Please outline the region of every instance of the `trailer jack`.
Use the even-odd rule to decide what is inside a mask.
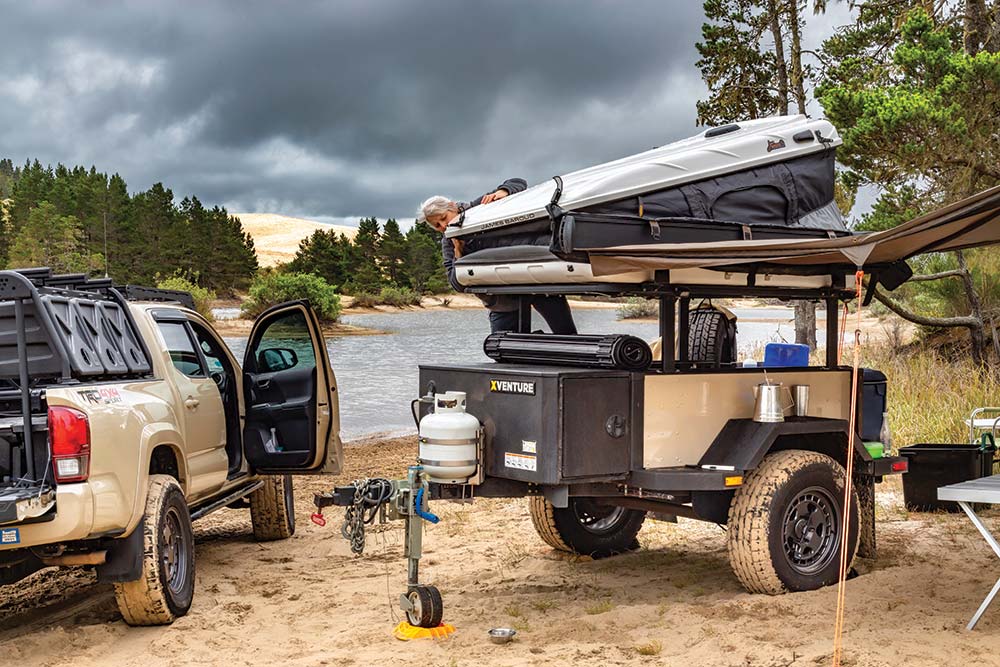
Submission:
[[[397,626],[395,633],[398,638],[443,637],[454,631],[453,626],[442,624],[443,604],[441,595],[437,587],[419,582],[419,562],[422,555],[423,521],[438,524],[439,518],[426,509],[426,499],[429,495],[429,484],[422,466],[409,466],[407,477],[398,481],[378,478],[358,480],[349,486],[337,487],[331,492],[316,494],[314,501],[318,510],[312,517],[313,522],[323,526],[326,522],[322,514],[323,507],[338,506],[345,507],[345,516],[341,531],[342,536],[350,541],[352,551],[359,555],[363,554],[365,545],[365,526],[375,522],[384,523],[388,520],[403,520],[405,524],[405,538],[404,555],[407,560],[407,591],[400,595],[399,607],[405,613],[407,621]]]

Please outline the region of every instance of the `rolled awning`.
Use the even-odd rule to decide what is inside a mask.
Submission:
[[[753,240],[700,243],[637,245],[598,248],[587,250],[594,276],[617,274],[638,269],[653,270],[687,268],[705,268],[753,264],[782,266],[788,273],[795,273],[798,266],[804,272],[817,266],[856,268],[877,265],[889,265],[923,253],[956,250],[1000,243],[1000,185],[916,218],[889,230],[858,234],[839,238],[766,241]]]

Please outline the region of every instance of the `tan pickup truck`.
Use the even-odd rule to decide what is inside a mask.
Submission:
[[[191,521],[223,507],[249,507],[257,540],[283,539],[293,535],[295,523],[290,473],[340,472],[342,461],[336,384],[317,318],[306,301],[290,302],[271,308],[254,322],[242,368],[212,326],[193,310],[190,294],[132,287],[114,287],[110,280],[89,280],[83,275],[54,276],[46,268],[0,273],[0,585],[14,583],[41,568],[51,566],[95,566],[99,581],[114,583],[117,601],[125,621],[134,625],[165,624],[186,613],[193,601],[195,564]]]

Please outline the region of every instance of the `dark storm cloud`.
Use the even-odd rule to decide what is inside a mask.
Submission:
[[[346,1],[323,3],[137,3],[127,6],[39,3],[9,3],[2,13],[7,41],[0,55],[0,74],[6,102],[0,106],[0,154],[53,162],[96,164],[101,170],[120,171],[135,190],[161,180],[180,194],[194,193],[208,203],[225,203],[235,210],[260,210],[319,217],[409,215],[422,197],[439,192],[463,198],[480,193],[508,175],[523,175],[534,181],[692,134],[695,99],[703,92],[693,61],[702,18],[700,3],[692,0],[458,2],[442,0]]]

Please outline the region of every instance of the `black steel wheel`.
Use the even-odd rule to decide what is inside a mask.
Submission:
[[[424,628],[435,628],[441,625],[443,617],[443,602],[441,594],[435,586],[429,585],[418,585],[410,589],[407,594],[407,598],[412,608],[406,612],[407,620],[411,625]]]
[[[545,542],[556,549],[600,558],[635,550],[639,547],[637,535],[644,521],[646,512],[600,503],[590,498],[570,498],[568,508],[557,508],[541,496],[529,498],[529,508],[535,529]]]
[[[785,556],[790,566],[802,575],[810,575],[822,570],[828,565],[836,553],[839,544],[841,517],[839,506],[826,488],[814,486],[802,491],[794,497],[788,505],[782,525],[782,533],[781,537]]]

